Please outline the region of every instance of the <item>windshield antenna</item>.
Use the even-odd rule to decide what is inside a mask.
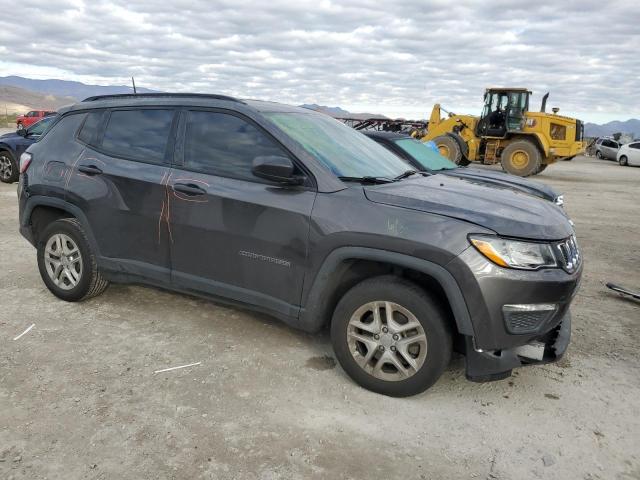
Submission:
[[[133,88],[134,95],[135,94],[137,94],[136,86],[135,84],[135,80],[133,76],[131,77]]]

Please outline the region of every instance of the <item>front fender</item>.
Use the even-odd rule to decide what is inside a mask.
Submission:
[[[327,317],[333,313],[328,311],[328,301],[330,297],[342,265],[351,260],[368,260],[416,270],[429,276],[437,281],[447,296],[458,330],[461,334],[473,336],[473,328],[468,309],[461,290],[457,282],[451,274],[442,266],[426,260],[395,252],[363,247],[341,247],[332,251],[325,259],[313,281],[300,312],[299,325],[303,330],[312,332],[320,330],[326,323]]]

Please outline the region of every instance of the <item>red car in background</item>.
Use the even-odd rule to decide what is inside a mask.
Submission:
[[[38,110],[33,110],[24,115],[18,116],[16,120],[17,129],[19,130],[27,128],[33,124],[41,120],[45,117],[50,115],[54,115],[57,113],[54,111]]]

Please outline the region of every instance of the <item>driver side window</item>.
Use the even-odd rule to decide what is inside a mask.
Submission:
[[[204,111],[189,111],[185,134],[184,161],[185,168],[202,173],[251,181],[264,181],[252,174],[253,158],[260,156],[289,156],[286,152],[272,139],[264,132],[245,120],[236,116],[224,113]]]

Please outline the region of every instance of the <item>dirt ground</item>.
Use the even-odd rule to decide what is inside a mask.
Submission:
[[[0,184],[0,400],[0,479],[310,479],[640,479],[640,303],[619,297],[603,286],[609,280],[640,290],[640,168],[621,167],[615,163],[582,157],[551,166],[537,178],[563,191],[586,261],[583,284],[573,306],[573,339],[567,355],[559,364],[520,369],[510,379],[488,384],[472,384],[464,379],[463,360],[457,357],[438,383],[425,394],[407,399],[390,399],[357,387],[334,362],[328,335],[309,336],[264,316],[153,288],[113,285],[103,295],[85,303],[72,304],[59,301],[48,292],[38,274],[34,249],[17,233],[16,186]],[[153,371],[196,362],[200,365],[162,373]],[[17,340],[12,340],[32,324],[36,327]]]

